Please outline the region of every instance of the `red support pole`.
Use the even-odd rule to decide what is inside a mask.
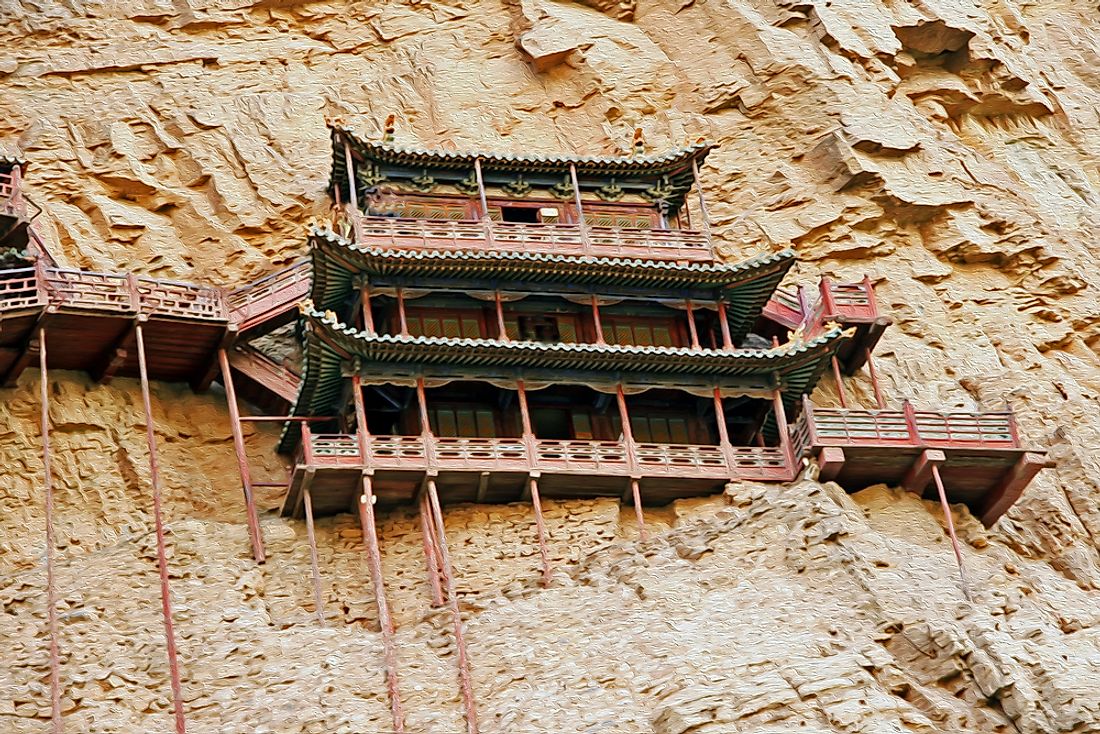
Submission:
[[[55,584],[55,542],[53,521],[54,507],[48,390],[46,335],[44,327],[39,333],[40,391],[41,413],[41,434],[43,449],[45,505],[47,614],[50,640],[49,645],[51,708],[51,731],[55,734],[60,734],[63,730],[61,707],[60,663],[56,589]]]
[[[686,314],[690,338],[691,344],[691,348],[697,350],[701,348],[696,322],[695,322],[693,306],[691,299],[685,300],[686,308]]]
[[[253,556],[256,563],[264,563],[266,559],[261,530],[254,499],[253,488],[246,453],[240,413],[227,354],[225,349],[219,349],[218,357],[229,410],[232,434],[246,505],[246,513]]]
[[[149,452],[150,476],[153,498],[153,508],[156,536],[161,598],[175,718],[176,734],[185,734],[186,728],[183,707],[183,700],[173,623],[162,511],[157,450],[144,342],[142,322],[139,317],[135,333],[145,417],[147,443]]]
[[[494,293],[495,308],[498,327],[498,339],[502,342],[506,342],[510,341],[507,332],[503,309],[501,291],[497,290]]]
[[[582,205],[581,193],[575,164],[570,162],[570,174],[574,195],[574,204],[576,208],[577,222],[581,235],[583,245],[586,251],[590,250],[591,244],[589,239],[587,223],[585,220]]]
[[[736,471],[736,457],[729,437],[720,388],[715,386],[714,391],[714,404],[716,420],[721,448],[727,462],[731,479]]]
[[[591,303],[596,340],[597,344],[602,345],[606,344],[605,336],[603,331],[597,295],[593,294],[591,297]]]
[[[865,353],[877,406],[879,410],[884,410],[886,406],[874,362],[872,358],[871,350],[867,347]]]
[[[724,300],[719,300],[717,305],[720,328],[722,339],[723,350],[733,350],[733,343],[729,324],[728,320],[727,305]]]
[[[302,492],[308,541],[310,550],[311,571],[314,599],[318,622],[322,628],[325,624],[323,598],[319,568],[318,553],[315,532],[314,520],[310,488],[314,475],[310,469],[303,480]]]
[[[848,408],[848,403],[842,375],[837,357],[834,354],[831,358],[831,362],[835,381],[837,386],[841,406],[844,410]]]
[[[364,280],[361,290],[361,307],[364,329],[366,333],[371,335],[375,334],[375,327],[370,302],[370,291],[368,282]]]
[[[780,445],[783,450],[788,462],[791,467],[794,467],[794,459],[790,436],[781,391],[777,389],[773,395],[773,409],[775,414]]]
[[[547,544],[545,526],[537,480],[536,476],[529,476],[529,482],[532,505],[535,514],[537,535],[542,566],[542,578],[541,583],[544,587],[549,585],[551,578],[551,569]]]
[[[443,603],[442,590],[439,575],[434,538],[434,524],[431,518],[426,493],[422,492],[419,502],[419,513],[425,558],[432,595],[432,607],[441,607]]]
[[[955,530],[952,512],[946,496],[946,491],[939,470],[939,465],[934,463],[931,470],[937,489],[948,532],[957,562],[963,592],[968,601],[972,601],[970,588],[965,571],[960,545]]]
[[[638,523],[641,540],[646,540],[646,532],[640,492],[640,486],[637,475],[638,470],[636,449],[628,412],[624,389],[621,383],[617,385],[616,394],[622,428],[622,432],[630,470],[634,476],[631,477],[631,494],[634,502],[636,518]]]
[[[398,287],[396,291],[399,321],[399,332],[401,336],[409,336],[404,295],[404,288]]]
[[[383,643],[384,656],[394,732],[400,734],[404,733],[404,716],[400,693],[396,658],[395,629],[386,598],[375,517],[373,507],[375,500],[373,493],[371,476],[365,473],[361,476],[363,493],[360,497],[358,505],[360,522],[368,553],[369,567]]]
[[[439,548],[442,554],[447,584],[447,589],[454,626],[455,642],[458,660],[460,687],[466,710],[467,734],[478,734],[479,729],[475,702],[473,695],[471,674],[463,632],[463,624],[454,582],[454,571],[450,558],[445,535],[443,516],[436,486],[434,479],[429,478],[427,482],[428,496],[437,530]]]

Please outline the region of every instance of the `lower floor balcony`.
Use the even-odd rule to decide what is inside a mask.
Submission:
[[[777,446],[752,446],[658,443],[627,440],[550,440],[532,436],[513,438],[475,438],[422,435],[373,435],[313,433],[304,422],[302,447],[296,459],[281,514],[299,517],[303,512],[303,490],[309,490],[315,515],[350,511],[362,492],[362,475],[369,475],[377,501],[388,505],[413,502],[426,479],[434,478],[443,503],[504,503],[529,499],[529,478],[536,478],[543,498],[639,497],[644,505],[662,505],[678,499],[715,493],[730,481],[789,482],[803,469],[805,460],[816,461],[822,481],[835,481],[851,493],[877,483],[899,486],[931,500],[937,496],[937,482],[941,482],[950,503],[964,503],[988,526],[1014,503],[1037,472],[1049,464],[1044,452],[1023,448],[1011,412],[949,413],[916,410],[907,403],[902,411],[821,409],[806,400],[798,418]]]

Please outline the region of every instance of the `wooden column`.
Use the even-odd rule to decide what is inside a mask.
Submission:
[[[302,491],[304,512],[306,521],[307,537],[310,550],[311,574],[316,613],[319,625],[325,626],[323,598],[320,575],[311,493],[310,489],[315,475],[315,470],[306,470],[302,483]]]
[[[723,350],[731,350],[734,348],[729,324],[728,320],[727,305],[724,300],[719,300],[717,304],[717,310],[722,340]]]
[[[488,222],[490,218],[487,203],[487,197],[483,177],[482,167],[480,158],[475,158],[474,167],[478,191],[481,219],[483,221]]]
[[[596,343],[600,345],[606,344],[605,336],[603,331],[597,294],[592,294],[591,299],[591,303],[596,339]]]
[[[957,562],[962,590],[968,601],[972,601],[970,589],[965,570],[959,542],[955,530],[952,512],[946,496],[946,492],[940,473],[938,464],[933,464],[931,468],[932,477],[936,485],[948,532]]]
[[[691,299],[686,299],[685,303],[686,307],[685,311],[686,315],[691,343],[691,348],[697,350],[701,348],[697,327],[694,317],[694,311]]]
[[[140,317],[135,330],[148,450],[149,450],[150,478],[152,493],[161,599],[176,730],[177,734],[185,734],[186,728],[174,630],[161,502],[161,494],[156,441],[143,333],[144,317]]]
[[[348,182],[349,203],[355,215],[359,215],[359,206],[356,188],[354,164],[349,141],[346,134],[341,134],[343,142],[345,158],[346,173]]]
[[[632,474],[630,488],[641,539],[646,539],[646,533],[638,473],[638,464],[635,443],[630,423],[625,394],[621,382],[617,387],[616,393],[624,442],[627,454],[628,466]]]
[[[831,363],[835,381],[837,386],[839,399],[843,409],[847,409],[848,405],[845,387],[844,388],[843,378],[836,355],[831,356]]]
[[[362,494],[359,499],[358,506],[360,523],[368,554],[369,567],[383,643],[384,659],[394,732],[400,734],[404,732],[404,717],[399,685],[396,653],[395,628],[386,598],[380,552],[373,506],[375,501],[372,488],[372,476],[365,472],[362,476]]]
[[[524,380],[517,380],[517,402],[520,410],[523,438],[527,451],[529,468],[531,472],[528,478],[530,495],[536,522],[536,528],[542,564],[542,586],[548,585],[551,577],[551,572],[546,537],[544,517],[542,511],[540,494],[538,489],[537,458],[537,440],[534,434],[527,399]]]
[[[447,588],[453,623],[461,692],[465,707],[467,728],[467,734],[478,734],[479,730],[475,701],[473,696],[471,672],[464,637],[463,624],[454,582],[454,572],[446,540],[442,512],[435,481],[430,477],[427,481],[428,497],[437,531],[437,540],[443,559]]]
[[[866,355],[866,359],[871,379],[877,406],[879,410],[884,410],[886,406],[874,362],[871,355],[871,351],[868,347],[865,351]]]
[[[254,498],[252,482],[246,454],[242,425],[236,393],[226,349],[222,348],[218,353],[218,358],[230,414],[231,429],[246,505],[246,515],[252,552],[255,562],[264,563],[266,558],[260,526]]]
[[[376,334],[374,321],[370,303],[370,290],[369,281],[364,277],[360,296],[364,332],[371,335]]]
[[[49,636],[49,673],[51,700],[51,730],[53,734],[60,734],[63,730],[61,702],[59,639],[55,577],[55,542],[53,521],[54,507],[48,390],[46,331],[41,328],[38,339],[39,345],[41,429],[44,469],[46,568],[47,613]],[[18,170],[18,165],[12,171]]]
[[[396,294],[399,322],[399,332],[401,336],[409,336],[408,330],[407,319],[404,295],[404,290],[401,286],[396,289]]]
[[[720,444],[723,453],[726,459],[731,477],[737,472],[735,453],[729,437],[720,388],[714,387],[714,405]]]
[[[505,342],[510,341],[507,332],[503,309],[503,304],[500,290],[495,290],[494,295],[495,309],[498,327],[498,337],[500,341]]]
[[[365,409],[365,404],[362,392],[362,379],[357,367],[356,372],[352,375],[351,384],[353,403],[357,426],[356,434],[361,464],[367,469],[370,465],[370,434]]]
[[[780,445],[787,459],[789,466],[794,467],[794,459],[790,436],[781,391],[777,388],[773,394],[773,409],[775,413],[778,434]]]
[[[436,607],[442,606],[443,601],[435,539],[434,523],[432,520],[426,492],[421,491],[418,499],[420,524],[422,533],[423,547],[432,595],[431,606]]]
[[[709,213],[706,205],[700,178],[699,169],[697,159],[692,158],[692,166],[693,178],[698,197],[700,212],[702,223],[702,230],[709,240],[710,234],[710,222]]]
[[[577,221],[585,250],[588,250],[591,246],[588,233],[588,228],[584,216],[580,188],[575,163],[570,162],[570,174],[574,195],[574,201],[577,213]]]

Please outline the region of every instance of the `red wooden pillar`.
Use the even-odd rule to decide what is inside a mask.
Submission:
[[[839,399],[843,409],[847,409],[848,405],[845,387],[844,388],[843,378],[836,355],[831,356],[831,363],[835,381],[837,386]]]
[[[931,469],[932,476],[936,485],[948,532],[956,558],[963,592],[967,599],[972,601],[970,589],[965,570],[960,547],[954,525],[953,517],[941,476],[940,477],[939,464],[933,463]]]
[[[576,208],[577,222],[581,235],[583,246],[586,252],[591,248],[587,225],[584,217],[580,187],[575,164],[570,162],[570,176],[574,194],[574,204]]]
[[[525,384],[523,380],[517,380],[517,400],[521,416],[524,443],[527,449],[528,461],[530,474],[528,479],[532,505],[536,521],[536,528],[541,560],[543,568],[542,575],[542,586],[548,585],[551,575],[548,550],[546,540],[545,525],[537,479],[537,444],[533,429],[526,395]]]
[[[647,536],[644,518],[644,513],[641,500],[638,463],[636,448],[629,416],[623,387],[621,383],[617,385],[616,393],[624,442],[627,454],[628,466],[631,472],[631,482],[630,487],[635,509],[636,518],[639,528],[640,538],[644,540]]]
[[[375,500],[372,488],[372,476],[364,472],[362,476],[362,487],[363,491],[358,504],[360,523],[368,554],[369,567],[383,643],[384,658],[394,731],[400,734],[404,732],[404,713],[400,695],[396,654],[395,628],[386,598],[375,517],[373,507]]]
[[[260,525],[254,499],[253,488],[245,448],[245,444],[236,394],[226,349],[219,349],[218,357],[229,410],[232,434],[246,505],[246,515],[254,560],[258,563],[264,563],[266,558]]]
[[[729,437],[722,400],[721,391],[720,387],[714,387],[714,403],[716,419],[721,449],[726,460],[730,474],[732,480],[737,470],[735,453]]]
[[[606,344],[604,332],[603,331],[597,295],[593,294],[591,297],[591,305],[596,339],[596,343],[600,345]]]
[[[399,286],[396,290],[396,294],[399,322],[399,332],[401,336],[409,336],[405,303],[404,294],[404,289]]]
[[[455,641],[459,670],[460,688],[465,707],[467,727],[467,734],[478,734],[479,728],[475,702],[473,696],[472,679],[465,641],[463,624],[454,582],[454,572],[446,540],[442,512],[435,481],[429,477],[427,481],[428,497],[437,531],[437,540],[443,559],[449,601],[453,620]]]
[[[314,470],[308,469],[303,477],[302,488],[303,503],[310,554],[312,584],[317,618],[320,626],[325,625],[323,598],[319,568],[318,554],[311,494],[311,487],[315,474]]]
[[[507,334],[506,324],[504,316],[501,292],[497,289],[494,293],[495,310],[498,328],[498,339],[502,342],[508,342],[510,340]]]
[[[161,502],[161,495],[155,433],[143,333],[143,317],[139,317],[135,330],[137,348],[150,468],[150,481],[152,486],[153,504],[161,598],[176,729],[177,734],[185,734],[186,727],[183,708],[183,700],[174,631]]]
[[[693,305],[691,299],[685,300],[686,308],[686,314],[691,344],[691,348],[697,350],[701,348],[698,332],[697,325],[695,321]]]
[[[353,157],[351,152],[350,143],[346,134],[342,134],[349,196],[349,203],[352,213],[352,229],[357,242],[362,241],[360,215],[356,190],[355,171]]]
[[[432,594],[431,606],[436,607],[442,606],[443,602],[442,592],[435,540],[434,523],[432,519],[426,493],[421,491],[418,503],[423,545],[427,570]]]
[[[729,324],[728,320],[727,305],[724,300],[719,300],[717,304],[717,309],[720,328],[722,339],[722,346],[723,350],[729,350],[733,349],[733,343]]]
[[[707,208],[701,183],[697,159],[692,159],[692,167],[693,179],[697,193],[702,223],[702,230],[708,239],[711,237],[709,212]]]
[[[375,326],[370,301],[370,288],[369,283],[365,278],[361,287],[361,308],[363,323],[364,332],[371,335],[375,334]]]
[[[868,347],[865,351],[867,362],[877,406],[879,410],[884,410],[886,406],[874,362],[872,358],[871,350]]]
[[[795,463],[785,411],[782,399],[782,392],[777,388],[773,394],[773,408],[775,415],[780,445],[788,462],[788,465],[793,468]]]
[[[53,521],[54,507],[48,388],[46,333],[44,328],[39,331],[40,390],[41,414],[41,436],[43,449],[45,505],[47,614],[50,639],[49,643],[51,710],[51,731],[55,734],[60,734],[63,730],[61,707],[60,660],[55,575],[55,542]],[[18,165],[12,171],[18,170]]]

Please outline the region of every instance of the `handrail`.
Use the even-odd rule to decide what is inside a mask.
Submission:
[[[904,411],[833,409],[815,407],[806,419],[808,428],[815,434],[815,443],[831,445],[963,447],[1020,448],[1020,442],[1013,428],[1013,414],[1008,411],[984,412],[951,412],[917,411]]]

